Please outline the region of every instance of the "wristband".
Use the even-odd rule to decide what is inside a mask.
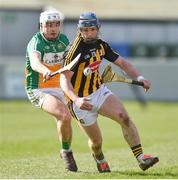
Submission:
[[[140,75],[140,76],[137,77],[137,81],[145,80],[145,78],[144,77]]]

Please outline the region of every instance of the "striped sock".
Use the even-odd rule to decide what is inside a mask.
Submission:
[[[143,155],[143,152],[141,144],[137,145],[133,147],[131,147],[133,153],[136,158],[138,159],[138,158],[142,153]]]

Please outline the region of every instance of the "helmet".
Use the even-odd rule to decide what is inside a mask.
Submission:
[[[44,23],[48,21],[60,21],[64,18],[62,18],[62,14],[56,10],[49,10],[42,12],[40,15],[40,23]]]
[[[79,28],[86,27],[88,27],[95,26],[99,28],[100,26],[98,18],[97,18],[95,13],[91,12],[85,12],[81,14],[80,17],[78,25]]]

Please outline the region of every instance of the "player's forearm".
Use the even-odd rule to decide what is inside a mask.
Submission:
[[[133,78],[137,78],[137,77],[141,76],[141,75],[137,69],[129,62],[123,59],[124,58],[119,58],[119,59],[115,61],[115,64],[119,66],[127,75]]]
[[[60,85],[62,89],[65,93],[71,100],[75,102],[78,97],[75,93],[74,89],[70,81],[70,78],[68,76],[67,77],[65,73],[62,73],[60,77]]]
[[[37,63],[32,63],[31,66],[33,70],[42,74],[45,74],[48,70],[49,72],[48,68],[43,65],[44,64],[39,63],[35,62]]]
[[[44,74],[48,71],[49,71],[47,67],[43,65],[41,61],[40,60],[40,54],[36,52],[34,52],[30,54],[30,64],[33,70],[42,74]]]

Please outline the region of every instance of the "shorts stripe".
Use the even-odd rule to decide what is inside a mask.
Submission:
[[[40,107],[39,104],[39,98],[37,98],[34,94],[34,92],[30,89],[27,90],[26,88],[26,90],[28,97],[28,98],[33,105],[39,107]]]

